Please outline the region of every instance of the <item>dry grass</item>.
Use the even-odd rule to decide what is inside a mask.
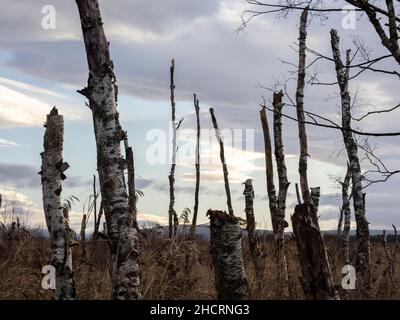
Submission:
[[[216,299],[213,279],[213,270],[208,242],[199,239],[193,242],[182,239],[172,242],[154,229],[140,232],[142,290],[145,299]],[[41,288],[41,268],[49,263],[50,252],[49,241],[36,233],[27,231],[23,227],[16,231],[9,228],[1,232],[0,247],[0,299],[52,299],[52,293]],[[107,242],[97,242],[92,262],[93,243],[87,242],[88,257],[86,262],[81,259],[81,246],[73,247],[75,277],[79,299],[108,299],[111,295],[111,283]],[[265,273],[261,276],[254,273],[246,240],[244,242],[244,259],[250,287],[250,299],[277,299],[278,286],[275,267],[272,254],[272,238],[261,239],[262,249],[264,253]],[[387,270],[388,263],[381,242],[373,242],[374,282],[372,292],[372,299],[400,299],[400,291],[398,287],[400,271],[396,262],[395,279],[391,280]],[[300,275],[294,240],[290,238],[287,242],[287,253],[290,275],[290,294],[292,299],[303,299],[304,297],[298,280]],[[336,283],[340,286],[341,278],[340,254],[335,236],[325,239]],[[342,298],[349,299],[359,299],[363,297],[360,292],[339,290]],[[352,257],[356,256],[354,247],[352,247]]]

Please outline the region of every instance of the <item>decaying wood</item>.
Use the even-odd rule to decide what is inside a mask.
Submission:
[[[222,165],[223,170],[224,182],[227,199],[227,203],[229,214],[233,217],[234,213],[232,205],[230,189],[228,175],[228,171],[226,161],[225,162],[224,145],[223,140],[221,136],[217,121],[214,112],[214,108],[209,109],[211,116],[216,135],[217,141],[219,142],[220,148],[220,158]]]
[[[292,220],[293,230],[296,240],[297,250],[302,272],[301,283],[306,299],[324,300],[331,299],[339,299],[333,283],[332,275],[325,246],[321,235],[317,217],[315,212],[309,212],[315,208],[307,203],[296,205]]]
[[[359,283],[359,288],[368,290],[371,285],[370,239],[369,230],[369,224],[366,218],[365,200],[363,195],[362,178],[360,163],[358,155],[358,147],[351,131],[351,103],[351,99],[349,91],[349,81],[350,49],[346,53],[346,65],[342,62],[339,45],[340,40],[336,30],[331,30],[331,43],[341,97],[342,123],[342,127],[347,130],[342,130],[343,138],[349,161],[352,177],[352,193],[355,218],[357,226],[358,249],[356,267]]]
[[[258,236],[256,230],[256,225],[254,211],[254,191],[252,181],[253,180],[249,179],[244,182],[245,188],[243,193],[245,196],[245,211],[246,215],[247,227],[249,246],[253,261],[254,267],[259,276],[263,271],[261,260],[261,251],[259,245]]]
[[[284,159],[283,150],[278,151],[275,149],[280,157],[279,161],[281,178],[280,179],[280,193],[281,199],[277,198],[274,180],[271,139],[266,110],[267,109],[263,108],[260,111],[260,117],[263,130],[265,153],[266,171],[267,191],[269,202],[269,206],[275,241],[275,255],[277,270],[281,292],[279,295],[284,297],[288,297],[288,273],[286,259],[284,249],[284,230],[288,225],[285,219],[285,212],[286,194],[288,185],[286,176],[284,170],[286,170]],[[277,137],[279,147],[283,148],[281,137],[281,131]],[[274,93],[274,102],[276,105],[279,99]],[[286,178],[286,183],[281,180]],[[276,129],[281,130],[281,127]],[[280,206],[281,203],[282,209]]]
[[[287,169],[285,159],[282,129],[282,115],[283,101],[282,103],[283,91],[273,93],[273,106],[274,114],[273,118],[274,146],[274,151],[277,167],[279,185],[278,198],[278,211],[276,237],[276,246],[279,260],[278,262],[280,281],[282,284],[282,296],[286,298],[289,294],[288,283],[288,269],[285,251],[285,228],[289,226],[285,218],[286,212],[286,205],[287,193],[290,183],[287,177]]]
[[[128,190],[128,197],[129,209],[133,216],[133,223],[136,228],[138,227],[137,220],[137,209],[136,204],[137,200],[135,184],[135,176],[134,161],[133,150],[131,146],[129,145],[127,132],[125,132],[124,143],[125,152],[125,156],[127,163]]]
[[[177,144],[177,132],[179,124],[176,121],[176,107],[174,91],[175,89],[174,77],[175,65],[175,60],[173,59],[170,66],[170,93],[171,111],[171,115],[172,135],[173,133],[172,142],[172,160],[170,172],[168,179],[169,179],[169,196],[170,198],[168,214],[169,228],[169,237],[172,238],[176,234],[178,222],[178,217],[176,212],[174,208],[175,202],[175,172],[176,166]]]
[[[304,95],[306,68],[306,48],[307,28],[308,8],[306,8],[301,15],[299,30],[299,53],[298,74],[296,96],[296,105],[298,125],[300,148],[299,169],[300,181],[300,185],[302,193],[303,201],[307,203],[311,201],[310,197],[311,197],[308,184],[307,171],[308,147],[306,129],[304,121],[305,121],[304,108]]]
[[[45,126],[44,145],[44,150],[41,154],[42,159],[41,176],[43,203],[44,212],[47,226],[50,236],[52,254],[51,259],[51,264],[56,270],[56,281],[55,298],[58,300],[73,300],[76,296],[75,284],[72,269],[72,254],[69,242],[71,234],[68,224],[68,215],[65,214],[61,203],[62,181],[67,178],[64,174],[69,166],[63,159],[62,155],[63,149],[63,145],[64,123],[63,116],[58,114],[58,110],[54,106],[47,118]]]
[[[87,215],[85,214],[83,214],[81,224],[80,236],[81,248],[81,262],[84,263],[86,262],[87,257],[86,238],[87,219]]]
[[[311,203],[314,208],[314,211],[317,216],[318,214],[319,203],[320,197],[320,187],[312,187],[311,189],[310,187]]]
[[[127,192],[124,183],[124,170],[126,166],[126,161],[121,155],[120,142],[124,139],[125,135],[121,127],[117,110],[117,91],[116,80],[109,52],[109,44],[105,35],[98,0],[76,0],[79,11],[89,70],[88,86],[79,92],[89,100],[89,107],[92,111],[97,150],[97,163],[103,207],[107,225],[107,234],[110,240],[110,247],[113,264],[112,269],[113,299],[139,299],[141,296],[139,288],[139,273],[137,239],[137,229],[134,224],[133,216],[129,205]]]
[[[339,298],[334,286],[331,270],[325,246],[320,231],[317,213],[319,202],[320,188],[314,188],[310,189],[308,185],[307,168],[307,163],[308,151],[306,130],[304,120],[304,100],[305,72],[307,24],[308,7],[302,13],[300,21],[299,34],[299,54],[298,77],[296,96],[296,104],[299,135],[300,151],[299,171],[300,179],[300,183],[304,204],[300,204],[300,197],[298,193],[299,205],[296,206],[295,211],[292,217],[292,222],[302,274],[301,282],[306,299],[337,299]],[[296,192],[299,193],[298,188],[296,183]]]
[[[262,125],[263,130],[265,153],[266,173],[267,187],[267,191],[269,202],[269,206],[274,234],[278,233],[277,232],[278,226],[277,226],[279,211],[278,204],[278,200],[276,195],[276,191],[274,183],[274,178],[272,156],[272,149],[269,128],[266,111],[264,107],[260,111],[260,117]]]
[[[197,127],[196,142],[196,161],[195,165],[196,173],[195,196],[195,201],[194,206],[193,217],[190,232],[190,236],[192,239],[195,233],[195,232],[197,220],[199,201],[200,179],[200,131],[201,133],[200,126],[200,115],[199,98],[198,100],[196,94],[194,94],[194,105],[196,116]]]
[[[221,211],[208,210],[207,214],[210,219],[211,247],[210,246],[215,272],[215,282],[218,298],[222,300],[235,300],[246,299],[248,296],[248,287],[242,255],[242,240],[239,219],[225,212]]]

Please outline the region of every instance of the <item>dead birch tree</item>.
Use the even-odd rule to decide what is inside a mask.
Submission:
[[[72,300],[76,298],[76,292],[74,279],[72,269],[72,251],[69,245],[71,233],[68,224],[68,213],[64,215],[64,211],[61,203],[62,181],[67,177],[63,174],[69,167],[68,163],[64,162],[62,157],[63,147],[64,123],[63,116],[58,114],[58,110],[54,107],[51,111],[47,118],[45,126],[44,143],[44,150],[41,154],[42,159],[41,176],[43,204],[46,222],[50,237],[52,253],[51,260],[51,265],[56,269],[56,281],[55,298],[58,300]]]
[[[209,109],[211,116],[216,135],[216,137],[220,147],[220,159],[222,164],[224,180],[224,184],[227,198],[227,204],[229,213],[232,217],[234,215],[231,198],[229,182],[228,175],[228,171],[226,161],[225,162],[224,145],[223,140],[221,136],[217,121],[214,112],[214,108]]]
[[[213,108],[209,108],[218,143],[220,147],[220,159],[222,164],[227,203],[229,214],[223,211],[208,210],[207,214],[210,218],[211,250],[215,272],[215,283],[218,296],[218,299],[246,299],[248,295],[248,287],[242,255],[242,237],[239,219],[234,215],[231,198],[228,175],[228,171],[225,159],[224,149],[224,145]]]
[[[199,201],[200,179],[200,131],[201,133],[200,126],[200,115],[199,98],[198,100],[196,94],[194,94],[194,105],[196,116],[196,121],[197,125],[196,127],[197,131],[196,138],[196,151],[195,166],[196,174],[195,172],[196,177],[195,192],[195,201],[194,206],[193,217],[190,232],[190,237],[193,238],[194,236],[196,227],[198,211]]]
[[[239,219],[223,211],[208,210],[207,215],[210,219],[210,224],[211,244],[210,248],[215,270],[215,284],[217,292],[217,298],[221,300],[245,300],[248,296],[248,287],[242,255],[242,240]]]
[[[176,166],[177,144],[177,132],[182,120],[178,124],[176,121],[176,107],[174,91],[175,87],[174,78],[175,65],[175,61],[176,60],[172,59],[170,69],[170,92],[171,112],[172,138],[172,160],[170,172],[169,177],[169,196],[170,198],[168,216],[169,220],[169,237],[171,238],[175,235],[177,231],[178,221],[178,217],[176,212],[174,208],[175,202],[175,172]]]
[[[342,238],[343,264],[344,265],[350,264],[350,238],[351,218],[351,214],[349,194],[350,183],[352,174],[349,165],[347,165],[347,171],[343,182],[342,183],[342,206],[341,211],[344,217],[344,224]]]
[[[286,205],[287,193],[290,183],[287,177],[287,169],[285,159],[282,129],[282,112],[283,104],[282,99],[283,95],[282,91],[273,93],[273,122],[274,144],[274,151],[277,169],[279,185],[278,198],[278,218],[276,234],[276,242],[279,261],[279,266],[281,278],[283,296],[288,296],[289,292],[288,283],[288,269],[285,251],[285,228],[289,226],[285,218],[286,212]]]
[[[280,193],[281,199],[277,198],[274,180],[272,153],[272,147],[266,109],[262,108],[260,111],[260,117],[263,130],[265,153],[267,191],[269,202],[269,206],[275,241],[275,255],[279,286],[282,291],[278,294],[286,298],[288,297],[288,273],[286,259],[284,249],[284,230],[288,223],[285,220],[285,209],[286,195],[288,184],[280,180]],[[280,167],[281,179],[286,177],[284,174],[282,177],[282,157],[279,157]],[[281,137],[281,132],[279,137],[277,137],[278,146],[283,148]],[[274,106],[278,103],[279,98],[274,92]],[[283,156],[283,150],[278,151],[278,156]],[[284,207],[281,209],[280,204]],[[281,131],[281,127],[277,129]],[[287,170],[285,166],[283,170]]]
[[[260,260],[261,256],[261,251],[259,245],[258,236],[256,230],[256,225],[254,211],[254,191],[252,181],[252,179],[247,179],[244,184],[245,188],[243,193],[245,196],[245,208],[247,227],[249,246],[253,261],[253,263],[256,273],[260,275],[263,271],[262,264]]]
[[[337,299],[339,298],[334,286],[332,275],[325,246],[321,234],[317,214],[317,207],[319,199],[319,188],[313,188],[311,193],[308,185],[307,170],[307,165],[308,151],[306,129],[304,121],[304,100],[306,49],[307,25],[308,7],[302,13],[300,21],[299,32],[299,53],[298,76],[296,96],[296,104],[299,136],[300,150],[299,173],[301,190],[304,202],[303,204],[299,203],[295,208],[295,212],[292,216],[292,222],[302,273],[301,283],[304,292],[307,299],[325,300],[326,299]]]
[[[105,35],[99,7],[98,0],[76,0],[79,11],[89,70],[89,77],[87,87],[79,91],[83,95],[89,100],[89,107],[92,111],[97,150],[97,162],[102,200],[102,204],[107,224],[107,235],[109,236],[112,261],[113,299],[137,299],[141,298],[139,287],[139,273],[137,239],[137,229],[135,225],[134,216],[129,204],[127,191],[124,185],[124,169],[126,169],[126,159],[122,158],[120,143],[125,139],[125,134],[121,127],[117,110],[117,92],[116,79],[113,69],[113,64],[110,58],[109,45]]]
[[[366,217],[365,201],[362,184],[362,176],[360,162],[358,155],[358,147],[351,131],[351,99],[349,91],[349,75],[351,59],[350,58],[350,49],[346,53],[346,65],[342,62],[339,44],[340,40],[336,30],[331,30],[331,44],[336,70],[341,99],[342,121],[342,134],[350,165],[352,185],[352,193],[355,218],[357,227],[358,249],[356,267],[359,277],[359,286],[363,289],[368,289],[371,284],[370,249],[369,224]]]

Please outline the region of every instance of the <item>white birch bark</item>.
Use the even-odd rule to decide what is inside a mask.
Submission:
[[[114,299],[141,299],[140,289],[137,240],[137,230],[129,204],[127,192],[124,183],[124,170],[126,166],[126,160],[122,158],[120,144],[125,136],[119,122],[119,115],[117,111],[117,91],[116,80],[113,70],[113,64],[110,58],[109,49],[109,44],[105,36],[99,7],[98,0],[75,0],[78,6],[89,68],[88,86],[79,92],[89,99],[89,106],[92,111],[97,150],[97,164],[101,189],[102,203],[106,220],[112,258],[113,294]]]
[[[72,269],[72,253],[69,245],[70,231],[68,224],[68,215],[64,214],[61,202],[62,182],[65,178],[64,172],[68,169],[69,165],[62,159],[64,126],[63,116],[58,114],[58,110],[54,106],[47,118],[45,126],[44,145],[44,152],[41,153],[42,160],[41,175],[43,204],[47,227],[50,235],[51,247],[51,263],[56,270],[56,281],[55,298],[58,300],[73,300],[76,296],[75,284]]]
[[[344,223],[342,239],[343,245],[343,265],[346,265],[350,263],[350,238],[351,218],[351,214],[349,194],[348,190],[349,190],[351,178],[351,171],[349,165],[348,167],[345,178],[342,184],[342,210],[344,217]]]
[[[242,300],[248,298],[248,287],[242,255],[242,237],[238,218],[226,213],[227,212],[210,210],[206,213],[210,218],[211,247],[210,247],[213,260],[213,264],[215,269],[215,282],[218,298],[221,300]]]
[[[198,211],[199,203],[200,180],[200,138],[201,134],[200,125],[200,113],[199,98],[198,100],[196,94],[194,94],[194,105],[196,116],[197,129],[196,142],[196,160],[195,167],[196,171],[195,176],[196,174],[195,193],[195,201],[194,206],[193,217],[190,232],[190,238],[194,237],[196,227]]]
[[[356,266],[359,282],[359,288],[369,290],[371,283],[370,250],[369,224],[366,218],[366,214],[362,183],[362,177],[357,144],[351,131],[351,100],[349,90],[349,79],[350,49],[346,53],[346,65],[342,62],[339,45],[340,40],[336,30],[331,30],[331,43],[333,55],[335,63],[338,84],[340,89],[341,99],[343,138],[349,161],[350,168],[352,173],[352,192],[355,216],[357,227],[358,249]]]
[[[243,193],[245,196],[245,208],[247,227],[249,246],[252,257],[255,270],[258,275],[261,276],[263,271],[260,259],[261,259],[261,253],[259,245],[258,237],[256,229],[256,225],[254,211],[254,191],[252,181],[251,179],[247,179],[244,184],[245,188]]]
[[[220,158],[223,170],[224,183],[227,200],[227,203],[229,214],[234,217],[234,213],[232,205],[229,181],[228,175],[229,175],[227,166],[225,158],[224,147],[223,139],[222,138],[218,125],[214,112],[214,108],[210,108],[209,110],[210,112],[217,140],[220,146]]]
[[[308,8],[302,12],[300,21],[299,32],[299,51],[298,74],[296,96],[296,105],[298,125],[300,148],[299,168],[300,182],[301,189],[304,202],[309,203],[311,199],[307,176],[307,171],[308,147],[306,129],[304,121],[305,121],[304,110],[304,98],[305,78],[306,72],[305,68],[306,64],[306,48],[307,28]]]

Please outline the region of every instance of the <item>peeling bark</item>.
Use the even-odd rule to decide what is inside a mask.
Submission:
[[[346,53],[346,65],[343,64],[341,57],[339,45],[340,40],[336,30],[331,30],[331,44],[336,70],[338,83],[341,95],[342,123],[342,132],[344,142],[348,156],[352,177],[352,190],[355,218],[357,226],[358,249],[356,266],[360,288],[368,290],[371,285],[370,247],[369,224],[366,218],[366,213],[362,182],[362,176],[359,158],[358,157],[358,147],[351,131],[351,100],[349,90],[349,79],[350,49]]]
[[[56,270],[56,283],[55,298],[58,300],[72,300],[76,298],[76,292],[74,279],[72,269],[72,254],[70,246],[69,248],[70,231],[68,224],[68,215],[64,214],[61,202],[62,180],[66,179],[64,172],[68,169],[69,165],[62,159],[63,144],[64,124],[63,116],[58,114],[58,110],[54,106],[47,118],[45,126],[44,145],[44,152],[41,153],[42,160],[41,175],[43,204],[47,227],[50,235],[52,255],[51,260],[51,264]]]
[[[296,240],[298,255],[302,272],[301,283],[306,299],[323,300],[340,299],[335,289],[324,243],[320,231],[317,218],[315,212],[310,212],[314,208],[309,203],[305,203],[296,206],[292,219],[293,230]]]
[[[134,220],[129,205],[127,192],[124,186],[124,170],[126,166],[126,160],[122,158],[120,144],[125,135],[120,125],[117,109],[117,96],[118,90],[109,51],[109,44],[105,36],[99,7],[98,0],[76,0],[79,11],[89,69],[88,86],[79,92],[89,99],[89,107],[92,111],[97,150],[97,164],[104,212],[107,224],[107,233],[110,239],[110,247],[113,264],[112,268],[113,294],[113,299],[141,299],[139,288],[139,273],[137,239],[137,229],[134,225]]]
[[[218,298],[221,300],[242,300],[248,298],[248,287],[242,255],[242,237],[238,218],[228,214],[226,212],[209,210],[207,213],[210,219],[211,243],[211,251],[215,273],[215,282]]]
[[[252,257],[255,270],[259,276],[263,272],[261,262],[260,260],[261,256],[261,251],[259,246],[258,237],[256,230],[256,225],[254,213],[254,206],[253,208],[254,200],[254,191],[252,181],[253,180],[249,179],[244,183],[245,189],[243,193],[245,196],[245,211],[246,215],[247,227],[249,246]]]
[[[216,118],[214,113],[214,109],[210,108],[209,110],[212,118],[213,125],[215,130],[217,141],[219,142],[220,148],[220,157],[223,169],[224,183],[227,199],[227,204],[229,213],[232,217],[234,215],[231,198],[229,182],[228,175],[228,171],[225,159],[224,149],[224,145],[220,132]]]
[[[198,212],[199,200],[200,178],[200,131],[201,133],[200,126],[200,117],[199,113],[200,113],[199,101],[197,98],[196,94],[194,94],[194,104],[196,116],[197,124],[196,148],[196,161],[195,165],[196,173],[195,196],[195,200],[194,207],[192,223],[190,231],[190,237],[193,238],[195,233]]]

